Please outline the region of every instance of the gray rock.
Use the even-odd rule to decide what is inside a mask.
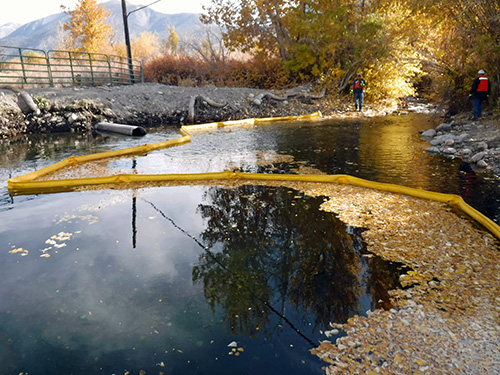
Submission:
[[[444,146],[453,146],[455,143],[454,139],[450,138],[448,139],[446,139],[444,143]]]
[[[442,131],[440,132],[447,132],[451,130],[451,124],[449,123],[443,123],[439,125],[435,128],[436,132]]]
[[[425,151],[431,154],[436,154],[440,153],[440,151],[438,147],[433,146],[428,148]]]
[[[487,161],[481,160],[480,159],[477,163],[477,166],[481,168],[487,168],[488,166],[489,165],[485,162]]]
[[[432,138],[436,135],[436,131],[433,129],[429,129],[421,133],[422,137],[427,138]]]
[[[455,137],[451,134],[447,134],[445,135],[441,135],[437,136],[433,139],[430,142],[431,146],[433,146],[444,145],[447,141],[452,140],[454,140]]]
[[[479,142],[477,146],[478,146],[479,150],[484,151],[488,149],[488,145],[487,143],[483,141],[484,142]]]
[[[460,152],[462,155],[470,155],[472,153],[471,149],[467,148],[462,149]]]
[[[471,157],[470,161],[474,163],[476,163],[482,159],[486,154],[486,152],[481,152],[477,153]]]
[[[68,123],[71,124],[75,122],[78,118],[78,117],[75,113],[71,113],[67,118]]]
[[[456,154],[457,152],[455,148],[450,147],[446,147],[442,150],[443,154],[452,155]]]
[[[455,142],[457,143],[461,143],[466,139],[468,135],[465,133],[463,133],[461,134],[457,136],[456,135]]]

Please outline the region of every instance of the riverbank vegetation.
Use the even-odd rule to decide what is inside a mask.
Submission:
[[[181,41],[173,29],[169,29],[167,40],[160,40],[157,36],[142,34],[132,43],[132,56],[146,60],[146,78],[152,81],[177,85],[216,85],[279,89],[297,84],[310,83],[327,89],[328,95],[341,96],[349,93],[350,84],[358,72],[367,80],[366,97],[371,101],[392,100],[410,95],[424,95],[440,102],[454,112],[467,108],[468,90],[479,69],[484,69],[494,84],[489,108],[498,108],[500,73],[500,0],[411,0],[403,1],[381,0],[213,0],[200,19],[207,25],[207,34],[199,37],[199,43]],[[126,54],[123,44],[110,45],[100,42],[100,47],[108,52]],[[80,0],[81,4],[96,0]],[[214,32],[214,26],[220,31]]]

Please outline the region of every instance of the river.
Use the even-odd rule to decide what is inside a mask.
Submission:
[[[0,374],[63,374],[159,374],[323,374],[321,362],[307,351],[325,338],[330,322],[344,323],[349,317],[379,307],[389,307],[387,291],[398,286],[399,274],[405,270],[403,265],[386,262],[367,253],[360,229],[347,226],[333,215],[317,209],[323,200],[286,188],[247,186],[232,188],[189,186],[75,192],[11,197],[8,193],[6,179],[36,170],[71,156],[158,142],[178,137],[178,128],[153,129],[143,138],[101,134],[89,135],[68,134],[34,135],[0,141],[0,239],[2,246],[0,270]],[[460,160],[428,155],[417,131],[433,126],[437,120],[427,113],[410,115],[336,120],[319,123],[277,123],[255,126],[229,127],[207,132],[195,132],[191,143],[109,163],[106,168],[113,171],[133,169],[140,173],[196,173],[236,169],[248,172],[293,173],[303,167],[331,174],[348,174],[366,179],[461,195],[468,203],[498,223],[500,219],[500,182],[491,176],[478,175]]]

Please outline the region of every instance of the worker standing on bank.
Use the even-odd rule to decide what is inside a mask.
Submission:
[[[360,111],[362,110],[363,102],[363,91],[366,84],[365,80],[363,79],[362,78],[361,74],[358,74],[356,79],[353,82],[352,86],[351,93],[354,93],[355,109],[356,111]]]
[[[490,94],[490,83],[489,79],[485,75],[485,71],[481,69],[478,72],[478,76],[473,82],[470,92],[469,96],[473,98],[473,119],[476,120],[482,115],[482,102],[488,98]]]

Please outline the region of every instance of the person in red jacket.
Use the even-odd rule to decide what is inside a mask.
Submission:
[[[489,79],[485,75],[485,71],[481,69],[478,72],[478,76],[473,82],[470,92],[469,96],[473,98],[473,119],[476,120],[482,115],[482,102],[488,98],[490,94],[490,83]]]
[[[356,79],[353,81],[352,86],[351,93],[354,93],[355,107],[356,111],[360,111],[362,110],[363,102],[363,90],[366,85],[366,83],[364,79],[363,80],[361,74],[358,74]]]

